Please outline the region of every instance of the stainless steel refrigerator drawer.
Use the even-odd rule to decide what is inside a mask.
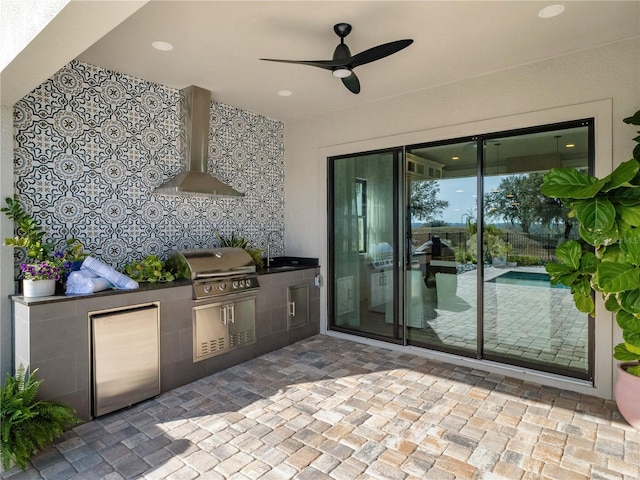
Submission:
[[[93,380],[93,417],[106,414],[160,394],[159,347],[159,309],[156,303],[113,311],[91,312],[90,317],[92,332]]]

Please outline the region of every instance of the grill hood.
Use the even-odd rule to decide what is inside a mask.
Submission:
[[[243,196],[244,194],[237,191],[217,178],[207,173],[207,168],[211,91],[195,86],[190,86],[180,90],[181,134],[184,152],[183,159],[186,169],[154,190],[154,193],[168,195],[211,196]]]

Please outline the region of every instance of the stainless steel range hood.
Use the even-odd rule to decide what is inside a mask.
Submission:
[[[239,192],[215,177],[207,173],[209,123],[211,91],[195,86],[191,86],[180,90],[181,130],[186,170],[174,177],[155,189],[153,193],[169,195],[210,196],[242,196],[245,194]]]

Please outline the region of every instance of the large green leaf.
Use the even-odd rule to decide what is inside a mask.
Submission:
[[[621,329],[626,330],[637,332],[640,332],[640,320],[636,316],[629,312],[624,310],[619,310],[616,315],[616,320]]]
[[[617,214],[624,222],[633,227],[640,227],[640,206],[630,206],[618,205],[614,208]]]
[[[581,295],[577,293],[573,293],[573,297],[576,308],[581,312],[589,314],[593,316],[595,313],[595,307],[593,299],[591,295]]]
[[[619,296],[618,299],[621,306],[624,310],[632,314],[640,314],[640,290],[635,289],[633,290],[619,292]]]
[[[573,283],[572,288],[572,293],[576,293],[582,296],[590,296],[592,291],[590,281],[584,276],[580,276],[578,280]]]
[[[589,244],[596,247],[602,245],[610,245],[614,243],[618,240],[618,230],[616,224],[612,229],[607,232],[602,233],[594,232],[585,229],[583,225],[579,225],[579,231],[580,237],[584,240]]]
[[[640,359],[640,355],[629,351],[624,343],[616,345],[614,349],[614,358],[618,360],[623,362],[632,361]]]
[[[580,268],[580,264],[582,253],[582,247],[578,241],[570,240],[556,247],[555,253],[558,260],[565,265],[576,270]]]
[[[619,243],[621,251],[624,253],[626,261],[635,265],[640,265],[640,229],[631,229],[621,238]]]
[[[640,332],[628,330],[623,330],[623,338],[626,344],[630,344],[635,350],[635,346],[640,349]],[[630,349],[629,345],[626,345],[627,349]]]
[[[602,262],[598,267],[596,275],[598,284],[601,289],[606,292],[621,292],[640,288],[640,273],[638,269],[631,264],[627,263]]]
[[[600,180],[572,168],[565,168],[561,169],[553,168],[543,177],[543,185],[540,191],[546,196],[556,198],[562,198],[585,199],[594,197],[602,188],[606,182],[605,178]]]
[[[614,313],[620,311],[620,306],[615,295],[607,295],[605,300],[605,304],[604,305],[606,310]]]
[[[587,251],[582,253],[582,257],[580,261],[580,270],[586,274],[593,275],[597,272],[597,267],[600,262],[597,258],[593,252]]]
[[[612,202],[603,197],[596,197],[594,198],[586,199],[575,203],[576,218],[585,229],[595,233],[605,233],[611,230],[615,224],[616,214],[616,210]]]
[[[560,263],[555,262],[551,262],[546,265],[546,270],[550,276],[550,280],[552,285],[556,285],[560,283],[566,286],[571,286],[576,279],[580,273],[568,266]]]
[[[634,159],[624,162],[617,167],[610,175],[606,177],[607,182],[602,189],[602,191],[607,192],[615,188],[628,184],[633,179],[640,169],[640,164]]]

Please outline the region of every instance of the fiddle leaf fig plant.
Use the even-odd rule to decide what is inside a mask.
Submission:
[[[605,300],[605,308],[615,314],[616,321],[622,330],[624,342],[614,347],[614,359],[627,362],[640,360],[640,148],[639,144],[634,150],[634,158],[622,163],[609,175],[601,179],[572,168],[553,169],[545,175],[542,191],[545,196],[561,199],[570,210],[569,217],[578,220],[580,241],[570,240],[556,248],[556,261],[547,264],[546,269],[554,285],[561,283],[571,288],[575,305],[580,311],[595,316],[595,307],[592,291],[600,292]],[[626,124],[640,125],[640,110],[634,116],[624,119]],[[627,368],[627,372],[640,377],[640,364]],[[634,140],[640,144],[640,135]]]

